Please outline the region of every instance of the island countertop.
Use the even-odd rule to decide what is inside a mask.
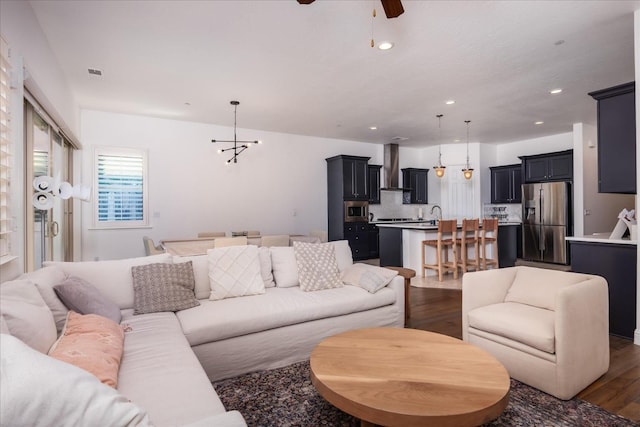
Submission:
[[[583,236],[574,236],[566,237],[566,241],[584,242],[593,243],[614,244],[618,244],[633,245],[637,246],[637,241],[628,238],[618,239],[609,239],[610,233],[595,233],[595,234]]]

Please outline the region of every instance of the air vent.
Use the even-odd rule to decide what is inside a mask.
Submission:
[[[410,138],[405,137],[397,136],[390,139],[393,141],[399,142],[402,141],[406,141]]]
[[[88,71],[89,74],[92,75],[98,76],[102,76],[102,71],[98,69],[93,68],[89,68]]]

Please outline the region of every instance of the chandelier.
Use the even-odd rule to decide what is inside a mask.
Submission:
[[[226,161],[227,166],[230,162],[237,163],[237,159],[240,154],[248,148],[250,147],[250,144],[260,144],[263,142],[258,140],[250,141],[237,141],[237,107],[241,102],[233,100],[235,101],[230,101],[230,104],[234,106],[234,140],[220,140],[212,139],[211,143],[233,143],[233,146],[228,148],[218,150],[218,153],[221,154],[228,151],[232,151],[233,155],[230,159]]]

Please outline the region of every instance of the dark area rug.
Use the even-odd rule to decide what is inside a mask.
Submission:
[[[277,427],[308,426],[360,426],[360,421],[334,407],[323,399],[317,392],[311,382],[308,361],[278,369],[253,373],[213,383],[220,398],[227,410],[237,410],[241,412],[249,426]],[[618,427],[637,426],[638,424],[608,412],[594,405],[576,398],[568,401],[560,400],[512,379],[509,405],[500,417],[485,426],[542,426]]]

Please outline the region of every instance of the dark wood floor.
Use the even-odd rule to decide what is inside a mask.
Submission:
[[[610,367],[607,373],[578,395],[579,398],[599,406],[610,412],[615,413],[640,423],[640,346],[634,345],[632,341],[610,335]],[[461,310],[461,290],[422,288],[411,287],[410,295],[411,299],[411,317],[408,323],[408,327],[436,332],[462,339]]]

